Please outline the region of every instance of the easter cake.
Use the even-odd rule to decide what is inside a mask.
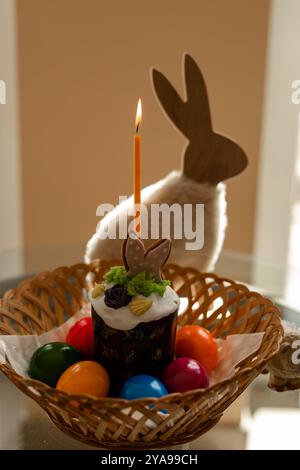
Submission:
[[[179,302],[179,298],[175,292],[170,286],[170,282],[162,278],[161,268],[167,260],[170,252],[171,242],[167,239],[161,240],[152,245],[147,252],[142,241],[135,233],[130,233],[123,246],[123,266],[113,266],[104,276],[102,284],[97,284],[89,294],[91,303],[95,337],[95,359],[105,367],[111,378],[111,394],[118,394],[123,383],[131,376],[142,373],[159,376],[166,365],[172,361],[174,357],[175,340]]]

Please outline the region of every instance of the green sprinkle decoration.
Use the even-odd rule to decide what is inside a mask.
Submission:
[[[104,279],[106,284],[110,284],[110,283],[123,285],[127,285],[129,279],[128,279],[126,275],[126,271],[124,266],[113,266],[115,267],[111,267],[109,271],[104,275]]]
[[[105,274],[104,279],[106,284],[115,284],[126,285],[128,294],[132,296],[138,295],[142,295],[146,297],[150,296],[153,293],[155,293],[162,297],[165,293],[166,287],[170,285],[170,280],[164,280],[160,282],[157,282],[152,274],[144,272],[139,273],[132,278],[128,278],[126,270],[124,266],[114,266]]]

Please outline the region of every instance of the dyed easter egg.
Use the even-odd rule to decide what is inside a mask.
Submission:
[[[148,375],[137,375],[128,379],[123,386],[120,393],[120,397],[124,399],[131,400],[142,398],[158,398],[168,394],[168,390],[166,388],[159,380],[152,376]]]
[[[51,342],[53,343],[48,343],[42,346],[35,351],[30,361],[28,374],[31,378],[39,380],[51,386],[55,387],[59,378],[64,371],[73,364],[84,359],[84,355],[78,350],[72,346],[63,342]]]
[[[191,358],[179,358],[172,361],[165,369],[163,375],[163,380],[169,392],[183,392],[194,389],[201,388],[207,388],[209,384],[208,374],[204,367],[196,360]]]
[[[192,358],[200,362],[205,368],[208,373],[217,365],[218,359],[218,353],[216,341],[209,331],[200,326],[194,325],[186,325],[178,330],[176,336],[176,343],[175,347],[176,357],[185,357]]]
[[[67,393],[76,395],[77,394],[91,395],[97,398],[108,396],[107,395],[109,391],[110,382],[108,374],[104,368],[100,364],[93,361],[81,361],[71,366],[62,374],[57,383],[56,388]]]
[[[92,318],[90,317],[86,317],[77,321],[70,329],[67,335],[65,342],[75,347],[84,354],[86,358],[93,358],[95,353],[95,349],[94,334]]]

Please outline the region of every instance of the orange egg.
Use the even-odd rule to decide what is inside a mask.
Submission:
[[[176,344],[175,349],[177,357],[185,357],[194,359],[200,362],[205,368],[208,373],[217,365],[218,359],[218,354],[216,341],[209,331],[200,326],[194,325],[186,325],[178,330],[176,336]]]
[[[108,374],[104,368],[99,364],[93,361],[82,361],[74,364],[64,371],[64,372],[60,377],[57,383],[56,388],[61,391],[71,394],[77,394],[90,395],[98,398],[107,396],[109,389],[110,383]]]

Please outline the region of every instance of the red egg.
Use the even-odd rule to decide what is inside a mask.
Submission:
[[[176,344],[175,349],[176,353],[176,357],[187,357],[192,358],[200,362],[205,368],[208,373],[217,365],[218,359],[218,353],[216,341],[209,331],[200,326],[194,325],[186,325],[178,330],[176,336]]]
[[[91,317],[86,317],[77,321],[70,329],[67,335],[66,339],[66,343],[75,347],[80,351],[88,358],[93,358],[95,353],[94,332],[93,325]]]
[[[194,389],[201,388],[207,388],[209,385],[209,381],[207,372],[203,366],[196,360],[191,358],[179,358],[172,361],[165,369],[163,375],[163,381],[167,388],[169,392],[183,392]]]

